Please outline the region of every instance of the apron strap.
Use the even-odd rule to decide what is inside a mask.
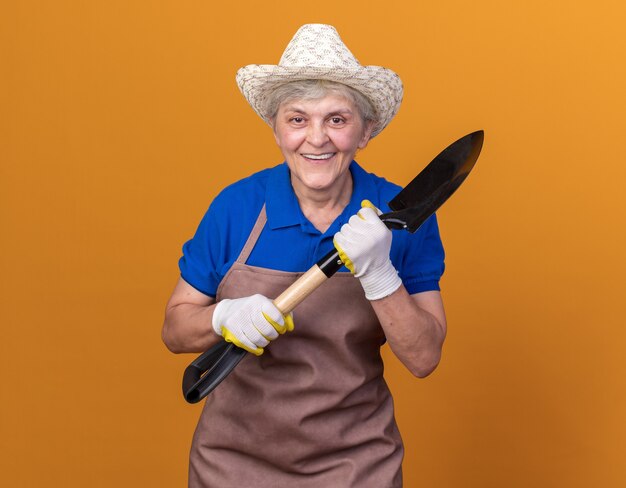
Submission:
[[[237,263],[245,264],[253,249],[267,221],[266,211],[265,208],[265,204],[263,204],[257,219],[253,228],[243,248],[236,261]]]

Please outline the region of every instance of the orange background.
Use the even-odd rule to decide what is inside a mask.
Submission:
[[[193,355],[171,356],[159,340],[164,306],[178,276],[177,258],[212,198],[224,185],[281,160],[270,131],[242,99],[233,79],[237,68],[250,63],[275,63],[299,25],[310,22],[332,23],[362,64],[382,64],[399,72],[405,84],[406,96],[397,119],[358,158],[366,168],[404,185],[449,142],[471,131],[484,128],[487,142],[474,173],[439,214],[448,267],[442,283],[450,330],[440,368],[427,380],[412,379],[386,351],[388,380],[394,392],[398,419],[406,443],[405,474],[406,487],[626,487],[626,392],[625,329],[620,307],[626,298],[624,157],[626,9],[621,1],[544,2],[448,1],[256,2],[148,1],[18,1],[0,6],[0,284],[2,336],[0,340],[0,485],[15,487],[185,486],[189,443],[201,407],[184,404],[180,390],[181,374]]]

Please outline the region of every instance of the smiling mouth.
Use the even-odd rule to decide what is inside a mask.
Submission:
[[[308,159],[315,160],[325,160],[329,159],[335,155],[336,153],[332,152],[334,153],[327,153],[316,155],[318,154],[302,154],[302,156]]]

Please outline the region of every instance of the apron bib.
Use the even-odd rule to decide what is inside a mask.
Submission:
[[[190,456],[189,488],[396,488],[402,485],[401,465],[403,454],[402,442],[394,419],[392,398],[383,377],[383,365],[380,353],[384,335],[377,318],[358,281],[350,273],[336,273],[294,310],[295,330],[282,336],[267,346],[262,356],[247,355],[226,379],[208,396],[193,438]],[[245,264],[266,222],[264,206],[242,252],[222,281],[217,291],[217,300],[238,298],[258,293],[274,299],[303,274],[278,271]]]

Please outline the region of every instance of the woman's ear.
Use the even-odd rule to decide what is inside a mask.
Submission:
[[[371,137],[372,132],[376,123],[375,121],[368,121],[365,125],[362,137],[360,141],[359,140],[358,148],[360,149],[364,149],[367,145]]]
[[[275,118],[270,118],[269,120],[270,126],[276,142],[279,146],[280,144],[279,139],[276,130],[276,124],[275,126],[276,121]]]

